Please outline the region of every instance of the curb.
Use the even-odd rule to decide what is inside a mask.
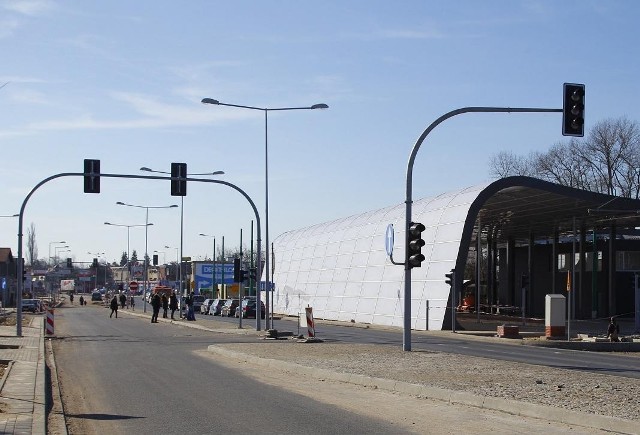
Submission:
[[[45,357],[44,322],[42,316],[34,319],[37,329],[40,331],[38,343],[38,359],[36,369],[36,374],[34,394],[34,407],[32,423],[32,434],[46,434],[46,424],[47,420],[46,407],[46,390],[47,386],[45,370],[46,366]]]
[[[325,369],[305,366],[294,363],[267,358],[261,358],[249,354],[228,350],[215,345],[209,345],[207,351],[235,359],[244,360],[251,356],[251,364],[267,368],[291,371],[303,375],[349,383],[366,387],[371,387],[438,400],[451,404],[458,404],[496,411],[524,417],[528,417],[602,430],[609,432],[617,432],[625,434],[638,434],[638,422],[612,417],[586,413],[530,403],[499,398],[478,396],[470,393],[443,389],[382,378],[377,378],[364,375],[336,372]]]

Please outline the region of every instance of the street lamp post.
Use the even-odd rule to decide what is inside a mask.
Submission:
[[[183,247],[183,239],[184,241],[183,232],[184,227],[183,214],[184,196],[181,196],[180,229],[180,261],[179,265],[180,271],[180,294],[183,294],[182,269]],[[211,176],[222,175],[226,173],[223,171],[220,170],[207,173],[196,173],[186,174],[189,176]],[[170,172],[153,170],[153,169],[146,167],[141,167],[140,170],[141,171],[164,174],[170,174]]]
[[[176,251],[176,264],[177,270],[176,277],[176,281],[179,281],[181,284],[181,270],[178,255],[179,255],[179,251],[177,247],[172,247],[165,245],[165,249],[175,249]]]
[[[270,287],[269,270],[270,266],[269,255],[269,206],[268,183],[268,113],[272,111],[312,110],[319,109],[326,109],[330,106],[326,104],[315,104],[311,106],[297,107],[264,108],[251,106],[223,103],[217,100],[210,98],[205,98],[200,101],[204,104],[208,104],[232,107],[261,111],[264,113],[265,127],[265,240],[265,289],[266,299],[265,303],[266,307],[266,328],[270,330],[271,326],[269,311]],[[258,307],[260,305],[259,288],[258,287],[257,296]],[[258,271],[261,265],[257,265]]]
[[[215,260],[216,244],[216,240],[215,236],[209,235],[203,233],[199,233],[200,236],[213,238],[213,246],[212,267],[212,299],[215,299],[215,264],[216,264]]]
[[[119,201],[115,204],[119,205],[138,208],[142,208],[146,210],[146,218],[145,239],[144,278],[144,294],[146,295],[148,284],[148,219],[149,209],[174,208],[179,207],[175,204],[166,206],[148,206],[134,205]],[[147,313],[146,312],[146,297],[143,297],[143,312]]]
[[[48,257],[49,261],[53,260],[55,260],[51,255],[50,250],[51,252],[51,245],[54,244],[64,244],[67,242],[65,241],[62,241],[58,242],[50,242],[49,245],[49,255]],[[55,261],[54,261],[54,265],[55,265]]]
[[[63,251],[57,251],[60,249],[70,248],[69,247],[68,245],[65,246],[57,246],[59,247],[54,246],[54,260],[56,264],[57,264],[59,260],[58,257],[59,252],[67,252],[71,250]]]
[[[95,278],[95,289],[97,289],[98,270],[99,270],[98,264],[96,265]],[[93,256],[95,255],[98,259],[100,256],[104,256],[105,254],[104,252],[100,253],[96,253],[88,252],[86,253]],[[106,265],[105,267],[105,287],[106,285]]]
[[[132,225],[120,224],[116,224],[108,222],[104,222],[105,225],[121,227],[127,227],[127,259],[126,263],[128,275],[127,273],[127,279],[130,280],[130,252],[129,254],[130,248],[130,229],[133,227],[147,227],[153,225],[153,223],[137,224]]]

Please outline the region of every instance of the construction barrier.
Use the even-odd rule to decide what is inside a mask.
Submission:
[[[52,308],[47,308],[46,313],[46,335],[53,335],[54,333],[54,309]]]
[[[311,338],[315,338],[315,331],[313,318],[312,307],[307,307],[305,308],[307,323],[308,337]]]

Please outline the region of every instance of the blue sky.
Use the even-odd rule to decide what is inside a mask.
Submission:
[[[100,159],[102,172],[141,175],[140,166],[169,171],[171,162],[186,162],[190,173],[224,170],[223,179],[244,188],[264,213],[264,117],[262,112],[200,104],[205,96],[227,103],[263,107],[286,107],[328,103],[328,110],[269,113],[270,240],[282,232],[403,202],[407,161],[415,140],[432,121],[448,111],[464,106],[561,107],[563,82],[586,83],[586,128],[600,120],[624,116],[639,121],[638,54],[640,3],[633,1],[334,1],[94,1],[0,0],[0,87],[0,134],[3,190],[0,215],[17,213],[26,195],[39,181],[59,172],[81,172],[84,158]],[[46,184],[33,195],[25,210],[24,229],[34,222],[40,258],[47,257],[51,242],[66,240],[76,261],[90,261],[89,252],[105,252],[109,261],[118,260],[127,243],[127,229],[106,226],[102,223],[145,224],[145,210],[118,206],[116,201],[148,206],[180,204],[180,198],[170,196],[169,182],[103,178],[101,195],[84,195],[80,178],[65,178]],[[414,199],[489,181],[489,156],[505,149],[526,155],[561,141],[561,114],[466,114],[445,122],[430,135],[417,157],[414,173]],[[195,258],[211,255],[213,241],[197,234],[210,233],[230,246],[238,246],[241,227],[247,240],[252,213],[244,199],[226,187],[190,183],[184,202],[184,253]],[[167,251],[160,259],[173,260],[180,240],[180,209],[150,210],[148,251]],[[0,245],[17,249],[17,218],[0,218]],[[144,253],[144,229],[131,228],[130,247]]]

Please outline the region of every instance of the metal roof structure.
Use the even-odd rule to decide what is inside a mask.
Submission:
[[[411,329],[442,329],[451,288],[445,283],[445,274],[451,270],[464,271],[469,249],[480,227],[483,232],[490,230],[499,243],[512,239],[529,240],[532,235],[540,239],[573,232],[574,219],[586,228],[603,228],[615,223],[620,230],[640,226],[640,201],[584,191],[528,177],[509,177],[489,183],[414,201],[412,219],[425,225],[422,237],[425,243],[421,251],[426,258],[421,267],[412,269]],[[403,327],[403,293],[404,267],[392,264],[384,249],[388,224],[394,224],[398,232],[395,238],[396,261],[402,261],[404,252],[404,203],[284,233],[274,240],[275,272],[274,312],[297,316],[308,305],[313,307],[315,316],[319,318]]]

